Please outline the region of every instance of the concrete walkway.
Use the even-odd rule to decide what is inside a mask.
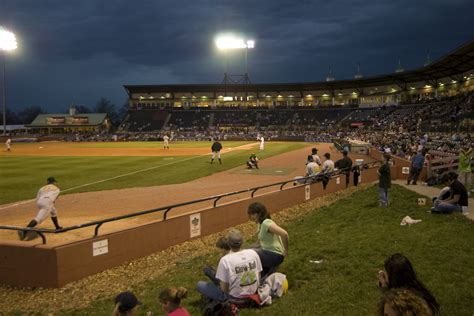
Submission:
[[[417,193],[428,197],[427,203],[431,203],[431,201],[432,197],[436,196],[439,194],[440,190],[439,188],[431,186],[421,185],[422,184],[414,185],[407,185],[405,180],[395,180],[391,182],[393,183],[402,186]],[[467,216],[469,219],[474,220],[474,206],[473,208],[474,201],[474,197],[470,197],[469,200],[468,204],[469,204],[468,208],[469,212]]]

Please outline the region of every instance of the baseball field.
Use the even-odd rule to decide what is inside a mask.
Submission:
[[[161,142],[75,143],[55,142],[31,143],[16,143],[11,152],[0,152],[0,185],[2,189],[0,200],[0,218],[3,225],[25,226],[37,211],[34,198],[38,189],[45,184],[45,179],[53,175],[57,180],[62,193],[55,204],[62,227],[77,225],[87,222],[188,201],[195,199],[285,180],[291,177],[304,174],[304,162],[309,144],[302,143],[268,142],[264,151],[259,151],[257,142],[223,142],[222,157],[223,164],[219,164],[217,160],[210,165],[210,150],[211,142],[188,142],[172,143],[170,150],[163,149]],[[154,214],[147,216],[139,217],[109,225],[104,232],[127,228],[152,220],[159,220],[161,215]],[[90,236],[90,230],[86,230],[53,236],[47,242],[66,242],[78,235]],[[256,152],[261,162],[261,169],[248,171],[244,164],[252,152]],[[0,237],[4,239],[16,238],[12,231],[0,231]],[[48,219],[41,226],[47,228],[54,228]],[[186,211],[189,207],[177,210],[172,216]]]
[[[387,256],[397,252],[405,254],[412,262],[419,277],[440,302],[442,315],[470,315],[474,309],[474,289],[471,277],[474,273],[472,243],[474,223],[460,214],[437,216],[427,213],[430,205],[420,206],[415,202],[421,195],[394,184],[390,190],[391,206],[382,209],[377,206],[377,187],[371,184],[364,184],[281,211],[271,217],[290,233],[289,255],[279,269],[290,279],[289,293],[269,307],[242,310],[241,315],[374,315],[381,294],[376,286],[377,274]],[[36,213],[34,198],[37,190],[50,175],[56,177],[63,192],[56,203],[61,224],[67,226],[91,220],[155,207],[287,179],[304,173],[304,161],[310,147],[316,145],[322,153],[331,152],[335,160],[339,157],[330,144],[286,143],[268,142],[263,152],[258,151],[258,143],[238,142],[223,142],[222,165],[209,163],[210,142],[190,143],[172,144],[170,151],[164,151],[159,143],[52,143],[14,144],[13,152],[0,152],[1,191],[0,220],[3,225],[25,225]],[[219,258],[214,244],[220,233],[188,242],[66,285],[58,289],[0,287],[0,314],[11,315],[36,314],[61,315],[111,315],[115,294],[125,290],[133,291],[143,303],[137,310],[137,315],[165,315],[157,300],[158,291],[169,286],[185,286],[190,292],[182,304],[194,315],[200,315],[200,297],[194,288],[197,281],[206,279],[201,272],[203,265],[216,265]],[[246,171],[244,164],[251,152],[256,152],[261,160],[261,170]],[[245,234],[247,248],[255,239],[256,224],[249,222],[238,226]],[[411,227],[400,226],[400,221],[406,214],[424,221]],[[118,225],[115,229],[127,228],[141,223],[137,218]],[[48,238],[48,243],[59,244],[68,240],[70,234],[60,234],[61,239]],[[0,239],[10,241],[16,236],[11,232],[1,234]],[[33,247],[40,241],[34,240],[24,244]],[[53,228],[48,219],[40,226]]]

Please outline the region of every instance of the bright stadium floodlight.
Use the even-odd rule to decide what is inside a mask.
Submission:
[[[2,91],[3,97],[3,133],[6,134],[6,88],[5,61],[5,51],[9,51],[17,48],[17,43],[15,35],[11,32],[4,28],[5,27],[0,26],[0,49],[3,61],[3,87]]]
[[[255,48],[255,40],[246,40],[233,34],[228,33],[226,34],[222,34],[216,37],[215,42],[217,48],[222,51],[240,49],[245,49],[245,73],[242,80],[245,83],[251,83],[248,74],[248,49],[252,49]],[[227,73],[227,57],[226,55],[224,83],[234,82]]]

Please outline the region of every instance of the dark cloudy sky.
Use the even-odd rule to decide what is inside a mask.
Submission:
[[[123,84],[155,84],[220,83],[223,78],[225,59],[214,47],[214,36],[223,31],[239,32],[256,41],[256,48],[249,52],[249,73],[253,83],[323,81],[331,65],[335,79],[351,78],[356,71],[358,61],[365,76],[393,72],[400,57],[405,70],[421,67],[430,49],[432,59],[436,59],[474,38],[474,12],[472,0],[276,0],[30,0],[0,0],[0,23],[16,33],[19,47],[15,52],[9,52],[6,59],[8,106],[16,111],[30,105],[40,105],[52,112],[63,112],[72,103],[93,107],[102,95],[119,106],[126,101]],[[244,52],[235,52],[227,58],[230,72],[235,74],[244,73]]]

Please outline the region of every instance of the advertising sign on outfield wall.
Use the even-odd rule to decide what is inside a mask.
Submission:
[[[201,226],[200,213],[196,213],[198,214],[194,214],[190,215],[190,238],[192,238],[197,237],[201,235]]]

